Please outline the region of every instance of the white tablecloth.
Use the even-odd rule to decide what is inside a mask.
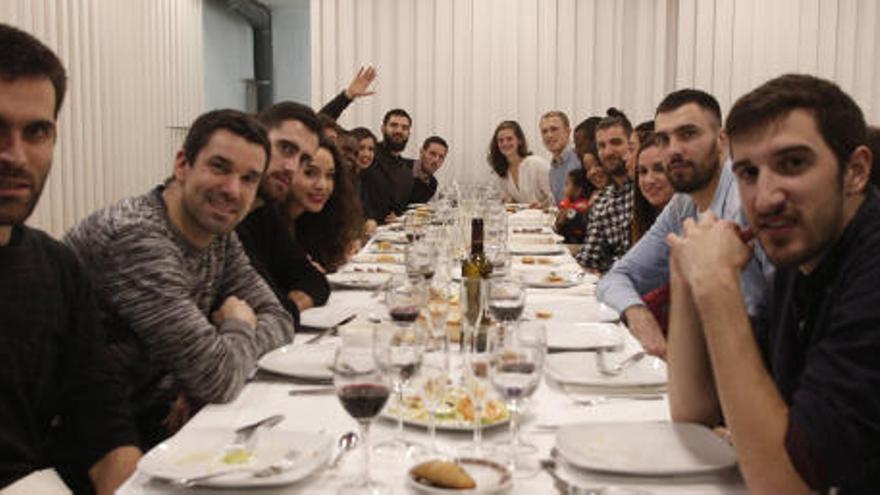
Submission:
[[[357,429],[356,422],[347,415],[334,395],[289,396],[290,384],[277,381],[256,381],[247,385],[236,401],[225,405],[210,405],[201,410],[184,428],[181,434],[192,428],[242,425],[275,413],[283,413],[286,418],[280,427],[313,432],[323,432],[335,438],[345,431]],[[548,457],[556,434],[547,425],[604,421],[627,422],[669,421],[667,400],[615,400],[593,406],[577,405],[555,385],[545,380],[531,401],[530,410],[523,419],[522,430],[528,439],[540,447],[540,458]],[[585,486],[617,486],[641,488],[652,494],[730,494],[747,493],[740,476],[735,470],[695,477],[656,478],[612,476],[565,469],[562,475]],[[181,493],[330,494],[361,468],[361,448],[346,455],[337,470],[320,472],[297,484],[264,490],[243,490],[179,489],[139,472],[119,490],[122,495]],[[545,321],[549,326],[555,321],[588,321],[599,305],[594,297],[575,290],[529,289],[526,311],[540,309],[553,311],[554,317]],[[328,304],[345,304],[362,315],[384,313],[380,299],[372,293],[361,291],[335,291]],[[406,464],[373,454],[373,475],[391,485],[396,493],[413,493],[405,484]],[[516,479],[511,494],[556,493],[548,473],[542,471],[531,478]],[[380,419],[373,422],[371,442],[380,441],[394,434],[395,422]],[[470,441],[471,434],[438,432],[440,445],[453,447]],[[484,431],[484,441],[507,441],[507,429],[502,427]],[[640,345],[622,328],[625,335],[622,357],[638,350]],[[427,432],[417,428],[407,428],[407,435],[414,440],[428,440]]]

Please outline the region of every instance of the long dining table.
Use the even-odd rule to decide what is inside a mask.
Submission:
[[[345,411],[334,393],[290,395],[290,391],[312,387],[281,376],[258,372],[232,403],[205,406],[176,434],[182,437],[207,428],[232,429],[274,414],[284,414],[284,421],[276,428],[326,434],[335,443],[340,434],[357,428],[357,423]],[[579,423],[609,423],[639,424],[670,421],[667,397],[664,392],[655,397],[605,396],[593,390],[587,396],[576,388],[557,382],[545,374],[543,381],[527,405],[521,421],[522,434],[538,448],[537,458],[550,458],[559,427]],[[557,473],[576,486],[598,489],[577,493],[638,494],[737,494],[747,492],[739,472],[734,468],[694,475],[676,476],[653,476],[608,474],[575,468],[560,461]],[[185,487],[149,476],[140,469],[118,491],[123,495],[187,493],[200,494],[222,493],[277,494],[332,494],[359,472],[363,450],[362,445],[344,456],[335,468],[324,468],[295,483],[282,486],[235,488]],[[539,311],[553,316],[543,321],[549,328],[558,322],[593,322],[607,318],[608,310],[597,301],[594,292],[595,280],[586,277],[584,283],[570,288],[528,288],[525,313],[533,318]],[[367,332],[371,329],[366,316],[384,312],[380,295],[370,290],[334,290],[327,304],[328,308],[341,308],[358,317],[341,328],[341,332]],[[392,487],[394,493],[417,493],[406,481],[409,464],[406,460],[373,454],[371,474]],[[529,477],[515,479],[508,493],[521,494],[557,493],[554,481],[544,469]],[[610,361],[620,361],[642,348],[623,326],[617,325],[621,345],[607,356]],[[438,446],[451,452],[471,441],[471,433],[438,430]],[[380,417],[373,422],[369,440],[374,444],[395,435],[396,422]],[[484,430],[484,442],[505,442],[509,437],[508,427],[498,426]],[[429,444],[429,438],[425,428],[406,426],[408,440]],[[308,346],[309,333],[295,336],[293,346]],[[630,450],[637,453],[642,447],[638,439],[626,438]],[[568,267],[577,269],[576,263],[566,250]],[[514,269],[523,267],[519,256],[514,262]],[[576,401],[585,397],[591,401]]]

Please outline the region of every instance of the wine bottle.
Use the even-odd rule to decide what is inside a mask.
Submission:
[[[479,332],[484,308],[484,281],[489,278],[493,267],[486,257],[483,249],[484,231],[482,218],[473,218],[471,226],[471,251],[469,257],[462,261],[462,276],[463,294],[465,306],[463,314],[465,326],[461,341],[462,349],[468,349],[476,343],[475,333]]]

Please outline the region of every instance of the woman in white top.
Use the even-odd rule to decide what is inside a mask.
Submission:
[[[524,134],[519,124],[514,121],[502,121],[496,129],[489,147],[488,161],[497,176],[498,188],[502,191],[505,201],[528,204],[532,207],[548,207],[553,205],[554,199],[549,183],[549,164],[543,159],[530,153]]]

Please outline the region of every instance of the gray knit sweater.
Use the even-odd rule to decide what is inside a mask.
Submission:
[[[179,389],[198,402],[227,402],[237,395],[262,354],[291,341],[294,329],[292,320],[268,286],[251,266],[235,233],[219,236],[205,249],[198,249],[186,240],[169,219],[160,187],[142,196],[125,199],[92,214],[67,233],[64,240],[75,252],[93,280],[110,337],[133,382],[136,407],[172,396]],[[258,316],[256,332],[243,322],[229,319],[216,327],[209,318],[228,296],[235,296],[247,302]]]

